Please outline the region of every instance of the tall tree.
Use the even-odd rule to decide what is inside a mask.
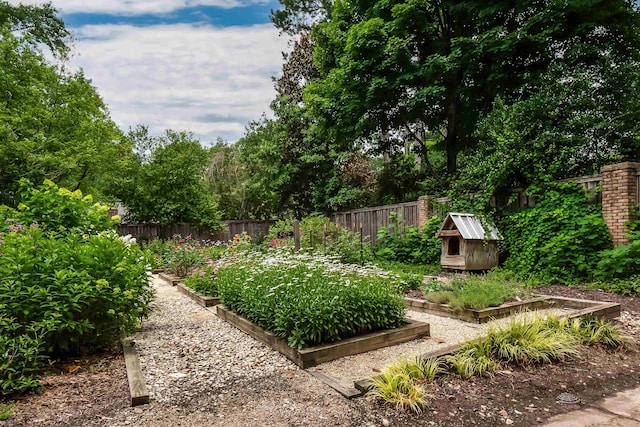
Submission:
[[[420,140],[415,127],[442,133],[442,144],[447,153],[447,172],[454,174],[457,168],[456,157],[463,148],[475,146],[477,139],[474,134],[478,121],[492,110],[496,97],[500,96],[507,104],[530,97],[537,91],[550,67],[560,64],[569,68],[603,61],[613,54],[620,61],[638,61],[638,14],[629,0],[555,0],[544,2],[528,0],[502,0],[489,2],[477,0],[437,0],[373,1],[336,0],[330,21],[317,25],[313,32],[316,45],[316,60],[323,78],[308,88],[305,98],[311,109],[318,137],[334,140],[338,143],[379,134],[409,134]],[[596,81],[607,76],[594,76]]]
[[[29,36],[25,39],[34,46],[41,43],[47,46],[53,53],[63,57],[68,53],[71,37],[70,33],[66,28],[63,21],[57,15],[57,10],[49,3],[37,6],[21,4],[13,5],[6,1],[0,1],[0,28],[3,28],[9,32],[16,32]]]
[[[3,26],[0,30],[0,69],[2,73],[0,80],[0,172],[0,203],[14,203],[19,178],[26,178],[34,182],[41,182],[45,178],[51,179],[62,186],[101,196],[105,194],[105,182],[107,177],[115,174],[131,148],[111,119],[104,103],[92,85],[82,72],[70,73],[62,66],[49,64],[43,54],[34,48],[30,40],[15,35]]]
[[[278,0],[282,8],[280,9],[271,11],[271,18],[275,26],[281,31],[291,35],[296,35],[302,33],[307,33],[314,25],[327,19],[331,16],[334,0]]]
[[[220,214],[205,177],[205,170],[209,163],[210,153],[189,133],[167,130],[162,137],[151,137],[145,127],[138,127],[128,134],[136,148],[136,154],[134,159],[123,173],[113,190],[114,194],[120,199],[127,209],[129,214],[127,219],[131,221],[157,223],[163,225],[186,223],[198,225],[214,231],[219,227]]]

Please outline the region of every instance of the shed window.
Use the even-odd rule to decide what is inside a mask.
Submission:
[[[448,255],[459,255],[460,253],[460,241],[458,237],[452,237],[449,239],[448,246]]]

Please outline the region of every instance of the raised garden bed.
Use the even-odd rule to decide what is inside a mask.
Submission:
[[[211,297],[205,296],[199,293],[182,283],[179,283],[176,285],[179,292],[186,295],[200,305],[204,307],[211,307],[220,304],[220,299],[215,297]]]
[[[162,273],[158,273],[158,278],[165,281],[166,282],[171,285],[175,286],[179,283],[181,283],[184,279],[182,278],[167,272],[160,272]]]
[[[429,336],[430,332],[429,324],[408,319],[406,325],[398,328],[374,332],[363,335],[345,339],[331,343],[307,348],[300,350],[290,347],[286,341],[263,329],[233,312],[223,305],[217,305],[215,309],[218,316],[254,338],[264,343],[285,356],[304,369],[347,356],[358,354],[414,340],[422,337]]]
[[[440,316],[444,316],[475,323],[485,323],[494,319],[503,318],[522,311],[555,308],[565,308],[578,310],[568,316],[577,317],[588,314],[611,319],[620,316],[620,305],[616,303],[611,303],[560,297],[538,295],[529,300],[508,302],[499,306],[482,309],[468,309],[454,310],[445,304],[438,304],[418,299],[405,297],[405,301],[408,309]]]

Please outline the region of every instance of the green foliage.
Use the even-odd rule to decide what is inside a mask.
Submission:
[[[533,320],[528,320],[524,316],[512,319],[508,327],[501,330],[490,330],[484,339],[488,341],[491,348],[491,354],[497,359],[506,363],[526,365],[544,363],[575,357],[578,352],[576,348],[576,338],[561,328],[550,328],[544,318],[537,318]]]
[[[209,231],[214,231],[220,228],[220,213],[211,193],[204,173],[210,159],[209,151],[200,145],[190,133],[167,130],[164,136],[156,138],[149,136],[146,128],[140,127],[130,132],[129,137],[136,145],[136,155],[120,178],[113,183],[112,193],[118,197],[126,207],[131,221],[156,223],[163,225],[186,223],[197,225]]]
[[[333,341],[365,332],[396,327],[403,323],[405,308],[401,296],[393,291],[393,285],[389,279],[372,274],[367,275],[347,272],[354,267],[332,263],[320,256],[292,255],[286,256],[282,253],[271,252],[265,255],[251,253],[232,264],[220,267],[216,278],[219,296],[224,304],[234,311],[288,341],[290,346],[300,348]]]
[[[581,343],[587,345],[601,344],[608,347],[615,348],[619,348],[629,340],[622,335],[615,324],[603,318],[591,316],[583,316],[581,317],[572,319],[551,317],[547,319],[545,327],[549,329],[560,329],[570,334]]]
[[[468,343],[464,345],[457,351],[446,359],[451,365],[456,373],[464,378],[469,378],[478,375],[484,376],[492,374],[499,366],[493,359],[491,344],[487,339],[474,342]]]
[[[548,189],[544,190],[535,207],[507,215],[501,226],[504,236],[503,250],[509,255],[504,268],[517,272],[524,277],[534,276],[542,282],[571,283],[588,277],[598,264],[600,250],[611,248],[611,239],[601,212],[597,206],[589,204],[584,190],[578,184],[572,183],[550,185]]]
[[[0,84],[0,92],[6,94],[0,102],[0,177],[0,204],[17,205],[16,197],[20,179],[25,178],[33,182],[42,182],[46,177],[73,190],[79,189],[101,197],[108,192],[108,184],[126,164],[131,146],[111,119],[105,105],[96,90],[82,72],[69,73],[63,64],[51,64],[37,48],[37,42],[50,43],[57,51],[66,48],[64,42],[68,34],[50,6],[44,6],[47,17],[42,21],[38,18],[25,18],[23,31],[39,33],[35,39],[27,36],[18,36],[6,26],[0,26],[0,69],[4,70]],[[13,25],[19,26],[22,19],[12,13],[17,12],[3,2],[0,5],[0,23],[9,21]],[[16,6],[26,14],[37,9],[32,6]]]
[[[360,234],[352,232],[331,222],[328,218],[318,213],[304,218],[300,222],[300,249],[304,252],[338,256],[343,263],[362,264],[373,260],[373,251],[367,237],[364,235],[361,243]],[[292,220],[278,220],[270,229],[264,241],[266,246],[272,248],[284,248],[293,249],[294,245]]]
[[[29,225],[37,227],[46,232],[61,233],[76,232],[81,234],[98,232],[115,229],[116,223],[108,216],[108,206],[97,203],[94,204],[90,195],[83,197],[80,189],[73,192],[65,188],[60,188],[48,179],[39,188],[33,188],[32,184],[24,179],[20,181],[20,203],[17,209],[0,208],[0,214],[5,220],[0,226],[0,231],[4,231],[18,224]]]
[[[99,349],[110,345],[135,330],[141,317],[146,315],[153,292],[148,279],[145,257],[139,248],[123,240],[113,231],[100,231],[114,226],[103,207],[91,204],[90,198],[82,198],[80,193],[57,188],[53,183],[46,182],[44,186],[34,190],[29,187],[18,210],[5,209],[0,211],[0,266],[0,374],[3,395],[38,386],[37,373],[48,355]],[[31,225],[21,223],[25,218]]]
[[[0,403],[0,421],[4,421],[9,419],[13,417],[15,415],[13,411],[14,403],[12,401],[5,404]]]
[[[390,226],[379,228],[376,244],[376,257],[384,260],[395,261],[418,264],[434,264],[439,263],[441,250],[441,240],[435,237],[438,230],[441,224],[441,219],[437,217],[430,218],[423,226],[419,228],[411,226],[403,227],[402,220],[400,216],[393,212],[389,216]]]
[[[190,236],[183,238],[180,236],[175,236],[166,242],[163,257],[165,269],[179,277],[185,277],[196,267],[200,265],[204,262],[204,254],[200,251],[198,242],[191,240]]]
[[[387,402],[396,406],[398,409],[405,410],[409,409],[416,413],[421,413],[427,402],[425,396],[425,392],[422,386],[416,383],[415,378],[411,374],[415,371],[407,372],[407,366],[401,364],[399,365],[391,365],[383,369],[381,375],[372,379],[372,384],[374,388],[373,393]]]
[[[219,293],[218,288],[217,275],[220,267],[224,265],[221,261],[216,262],[212,260],[208,260],[202,267],[198,268],[187,277],[186,277],[184,282],[186,286],[202,294],[214,297],[218,297]]]
[[[602,289],[607,291],[624,295],[635,295],[640,294],[640,275],[634,275],[624,279],[602,279],[588,285],[589,288]]]
[[[491,307],[499,306],[509,299],[515,297],[517,290],[514,283],[494,279],[489,276],[485,277],[478,277],[471,276],[461,279],[455,278],[448,284],[426,284],[423,288],[424,297],[429,301],[440,304],[448,304],[453,310],[470,309],[480,309]]]
[[[620,245],[612,249],[600,252],[600,260],[597,265],[595,273],[595,277],[601,280],[606,281],[613,279],[625,279],[640,275],[640,232],[637,231],[630,235],[629,243]],[[625,291],[629,294],[632,288],[630,285]]]

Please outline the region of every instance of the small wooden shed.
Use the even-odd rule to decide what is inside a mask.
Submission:
[[[436,236],[442,240],[441,264],[443,268],[461,270],[487,270],[498,265],[498,242],[501,238],[497,230],[493,225],[484,223],[473,214],[455,213],[449,213],[445,219]]]

